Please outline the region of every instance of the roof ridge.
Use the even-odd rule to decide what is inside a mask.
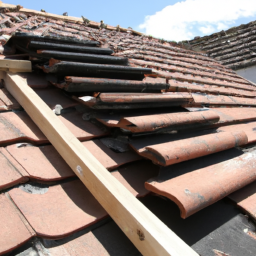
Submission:
[[[29,13],[45,17],[47,17],[55,19],[59,19],[63,21],[74,22],[80,24],[84,24],[84,22],[83,18],[81,18],[70,16],[66,16],[55,14],[39,11],[34,10],[30,9],[24,8],[21,6],[20,5],[6,4],[1,1],[0,2],[0,9],[3,8],[13,8],[18,9],[19,12],[28,13]],[[115,27],[107,24],[105,28],[109,30],[115,30],[119,29],[122,32],[127,32],[131,31],[133,33],[137,35],[144,35],[143,33],[130,29],[123,28],[118,25]],[[91,27],[96,27],[98,28],[101,24],[100,22],[90,21],[89,20],[88,26]]]

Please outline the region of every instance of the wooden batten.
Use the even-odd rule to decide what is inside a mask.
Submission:
[[[8,71],[13,73],[20,72],[32,72],[32,66],[30,61],[22,60],[13,60],[1,59],[0,62],[0,70],[3,71]]]

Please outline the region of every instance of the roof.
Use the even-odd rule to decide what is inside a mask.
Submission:
[[[225,66],[234,70],[236,70],[255,65],[256,58],[255,53],[255,47],[256,43],[255,39],[256,27],[256,21],[252,21],[252,22],[235,27],[233,27],[227,30],[218,32],[208,36],[200,37],[196,37],[192,40],[188,41],[189,48],[206,53],[210,57],[215,59]]]
[[[16,6],[0,9],[0,36],[2,47],[2,59],[23,59],[32,61],[33,73],[19,73],[53,111],[63,123],[103,165],[120,182],[198,253],[202,255],[255,255],[255,210],[254,203],[256,196],[253,186],[256,180],[255,164],[256,120],[256,89],[254,84],[244,79],[218,61],[201,53],[185,49],[177,44],[166,42],[131,31],[95,23],[67,17],[60,18],[50,14],[30,11]],[[0,190],[0,217],[4,225],[0,232],[0,254],[25,255],[29,253],[51,255],[141,255],[121,232],[102,207],[80,181],[44,135],[2,84],[0,90]]]

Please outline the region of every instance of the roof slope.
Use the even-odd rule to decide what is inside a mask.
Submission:
[[[235,70],[255,65],[256,57],[255,49],[256,43],[256,20],[247,24],[245,24],[235,27],[229,29],[225,31],[221,31],[208,36],[200,37],[196,37],[188,42],[189,48],[202,51],[206,53],[211,57],[215,59],[225,66],[234,70]]]
[[[30,11],[13,6],[0,9],[0,41],[2,45],[2,59],[26,59],[32,61],[33,73],[20,74],[35,91],[83,144],[131,193],[156,213],[201,255],[220,255],[218,250],[231,255],[255,255],[254,227],[241,234],[237,231],[248,226],[237,210],[221,200],[228,196],[255,219],[255,212],[246,199],[255,201],[256,193],[249,185],[256,181],[255,168],[255,151],[246,149],[256,144],[256,87],[230,69],[204,54],[185,49],[176,44],[165,42],[127,30],[67,17],[60,18],[50,14]],[[78,179],[40,130],[5,88],[3,83],[0,89],[0,203],[7,211],[0,211],[1,218],[5,220],[7,229],[14,233],[0,236],[0,254],[11,252],[16,248],[21,251],[31,245],[26,241],[40,241],[40,248],[48,248],[47,255],[58,255],[64,250],[67,255],[76,255],[71,248],[94,255],[101,249],[103,255],[115,255],[106,237],[104,230],[113,225],[103,226],[108,220],[107,213]],[[138,251],[122,237],[122,242],[129,245],[120,248],[117,255],[139,255]],[[249,246],[236,249],[238,237]],[[172,200],[175,204],[160,198],[155,200],[151,192]],[[194,232],[179,232],[188,223]],[[198,222],[205,218],[203,228],[198,228]],[[182,218],[190,217],[184,221],[178,216],[177,205]],[[232,236],[224,232],[234,229]],[[55,239],[58,246],[47,239]],[[14,232],[16,226],[21,232]],[[230,242],[220,244],[225,239]],[[217,214],[223,211],[222,218]],[[10,222],[9,216],[16,222]],[[177,227],[172,227],[177,220]]]

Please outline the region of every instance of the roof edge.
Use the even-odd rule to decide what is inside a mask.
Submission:
[[[38,11],[30,9],[23,8],[23,7],[19,5],[7,4],[0,1],[0,8],[5,8],[18,9],[19,12],[27,13],[28,14],[32,14],[45,17],[62,20],[62,21],[73,22],[80,24],[84,24],[84,22],[82,18],[78,18],[76,17],[59,15],[45,12]],[[119,29],[122,32],[126,32],[130,31],[135,34],[140,36],[145,35],[142,33],[137,31],[124,28],[118,26],[116,27],[108,25],[106,25],[106,29],[115,31],[115,30]],[[101,25],[100,24],[99,22],[89,21],[88,26],[91,27],[97,28]]]

